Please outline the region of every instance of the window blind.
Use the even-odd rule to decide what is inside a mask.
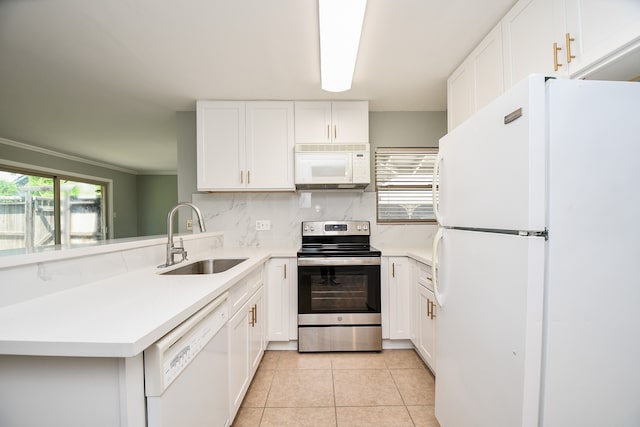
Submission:
[[[376,149],[375,158],[376,190],[377,194],[377,222],[434,222],[434,218],[432,202],[433,172],[438,148],[381,148]]]

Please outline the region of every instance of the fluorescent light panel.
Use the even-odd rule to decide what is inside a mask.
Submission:
[[[319,0],[319,19],[321,66],[321,86],[323,90],[331,92],[342,92],[350,89],[354,72],[359,43],[366,6],[366,0]]]

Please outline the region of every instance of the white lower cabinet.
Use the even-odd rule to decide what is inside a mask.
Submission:
[[[436,361],[435,356],[437,304],[435,300],[431,278],[431,267],[422,263],[418,263],[415,270],[416,276],[414,283],[414,293],[413,306],[414,310],[415,328],[412,340],[417,351],[422,358],[434,373],[436,372]]]
[[[411,266],[408,257],[383,257],[383,263],[386,263],[386,276],[381,279],[386,282],[386,286],[388,298],[388,338],[393,339],[410,339],[410,308],[412,281]]]
[[[273,258],[267,263],[266,296],[268,310],[267,331],[267,342],[287,342],[292,339],[296,339],[297,334],[292,336],[292,332],[297,332],[297,283],[295,279],[296,258]]]
[[[419,284],[417,289],[418,297],[418,320],[417,343],[416,347],[419,353],[427,365],[435,372],[435,340],[436,312],[437,310],[433,291]]]
[[[249,324],[249,339],[248,344],[249,364],[250,362],[249,370],[250,382],[257,369],[264,353],[265,343],[266,322],[264,298],[264,291],[262,287],[249,302],[249,309],[253,311],[253,316]]]
[[[229,410],[231,421],[235,417],[264,353],[265,343],[265,320],[264,287],[260,286],[258,290],[253,294],[231,318],[228,323],[229,343],[229,383]]]

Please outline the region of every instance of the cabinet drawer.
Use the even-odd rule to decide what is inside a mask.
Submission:
[[[228,300],[229,302],[229,307],[230,317],[234,314],[263,283],[263,268],[260,266],[254,270],[247,276],[238,282],[230,288]]]
[[[253,294],[255,290],[256,290],[262,285],[263,281],[263,269],[261,265],[260,267],[256,269],[247,276],[246,280],[248,287],[249,294]]]
[[[432,278],[432,270],[431,266],[422,263],[418,263],[417,275],[418,283],[424,286],[433,291]]]
[[[229,294],[228,298],[229,306],[229,313],[230,317],[233,316],[248,298],[249,296],[248,281],[247,283],[246,277],[238,282],[229,289]]]

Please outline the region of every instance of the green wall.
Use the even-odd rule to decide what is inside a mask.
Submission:
[[[177,204],[177,175],[141,175],[137,177],[137,210],[138,214],[137,229],[138,235],[143,236],[158,235],[167,233],[167,215],[171,208]]]

